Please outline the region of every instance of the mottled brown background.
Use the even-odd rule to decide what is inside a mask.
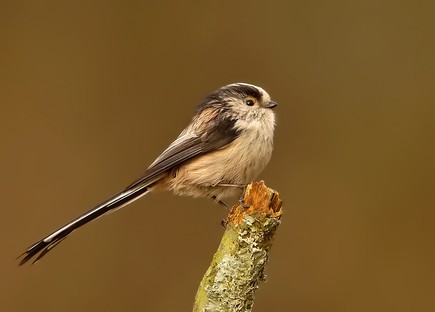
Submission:
[[[279,102],[275,149],[272,161],[261,177],[285,199],[285,215],[269,260],[267,283],[257,292],[255,311],[434,311],[435,276],[434,263],[434,184],[435,48],[434,5],[423,1],[194,1],[0,1],[1,204],[0,306],[2,311],[189,311],[199,282],[219,242],[225,210],[206,199],[179,198],[169,194],[153,194],[78,231],[35,266],[18,267],[14,257],[38,239],[132,182],[187,124],[197,104],[206,93],[230,82],[247,81],[263,86]]]

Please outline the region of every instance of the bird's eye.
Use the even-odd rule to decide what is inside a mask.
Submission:
[[[254,105],[254,101],[252,99],[248,99],[247,98],[246,103],[248,106],[253,106]]]

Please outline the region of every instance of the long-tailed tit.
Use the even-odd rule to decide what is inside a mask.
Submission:
[[[78,228],[99,217],[122,207],[150,192],[156,190],[170,190],[179,195],[185,195],[197,197],[201,196],[210,197],[219,201],[224,198],[235,194],[238,190],[235,186],[246,185],[256,178],[269,162],[273,148],[273,137],[275,122],[275,116],[272,110],[277,105],[262,88],[247,83],[235,83],[223,87],[206,96],[202,103],[197,107],[196,113],[190,123],[179,136],[148,168],[142,177],[114,196],[70,222],[28,248],[23,255],[20,265],[37,256],[33,263],[37,261],[72,232]]]

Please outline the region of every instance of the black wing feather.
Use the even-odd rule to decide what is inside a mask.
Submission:
[[[145,172],[144,175],[121,192],[70,222],[30,247],[18,258],[23,257],[19,264],[21,266],[37,255],[33,263],[38,261],[72,232],[78,228],[99,217],[124,205],[138,198],[147,192],[148,186],[158,180],[160,176],[170,169],[180,165],[186,161],[210,151],[222,148],[237,138],[240,133],[234,127],[235,121],[230,119],[223,119],[219,120],[210,120],[207,122],[210,127],[203,135],[199,136],[193,133],[183,132],[153,163]]]
[[[222,119],[219,121],[216,120],[207,122],[213,126],[201,136],[195,135],[196,134],[183,133],[157,158],[145,172],[142,177],[127,187],[127,189],[142,184],[146,184],[151,182],[169,169],[173,168],[193,158],[208,152],[222,148],[237,138],[240,134],[240,130],[235,129],[235,120],[229,119]]]

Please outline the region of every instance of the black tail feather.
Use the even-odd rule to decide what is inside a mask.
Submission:
[[[35,260],[32,261],[32,264],[34,264],[40,260],[43,256],[56,246],[67,237],[68,234],[64,234],[66,235],[55,239],[57,240],[50,243],[45,242],[42,240],[37,243],[31,247],[25,252],[17,258],[25,257],[20,261],[19,266],[20,266],[26,263],[35,256],[38,255]]]
[[[146,186],[140,186],[132,190],[127,190],[118,194],[70,222],[30,247],[21,255],[17,258],[22,258],[19,264],[21,266],[36,256],[36,257],[32,264],[36,263],[58,244],[62,241],[72,232],[82,226],[100,217],[109,212],[116,210],[146,194],[148,190]]]

